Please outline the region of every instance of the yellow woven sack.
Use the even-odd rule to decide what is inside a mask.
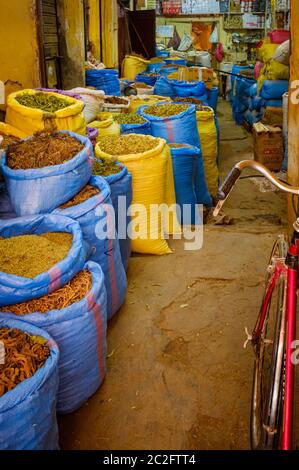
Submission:
[[[133,194],[132,205],[141,205],[144,209],[137,214],[132,213],[133,227],[135,231],[132,238],[132,250],[137,253],[161,255],[173,253],[164,237],[165,221],[165,214],[160,213],[156,214],[151,213],[151,205],[156,205],[160,206],[166,203],[166,196],[170,197],[171,190],[169,187],[167,193],[167,179],[169,182],[171,178],[168,170],[169,150],[164,139],[151,137],[157,142],[157,146],[153,149],[143,153],[118,156],[118,160],[122,162],[128,169],[132,176]],[[100,144],[97,144],[95,150],[97,158],[108,158],[112,156],[102,152],[100,148]],[[137,210],[139,206],[135,206]],[[154,221],[157,223],[150,223]]]
[[[281,63],[274,60],[272,60],[265,66],[265,70],[264,73],[266,77],[266,79],[271,80],[288,80],[290,75],[290,71],[289,66],[282,64]]]
[[[46,92],[49,94],[61,99],[62,98],[70,104],[70,106],[52,113],[45,112],[39,109],[31,108],[19,104],[16,98],[21,95],[26,94],[36,94],[41,92],[30,89],[24,89],[24,90],[13,93],[8,96],[7,102],[6,123],[15,127],[21,131],[29,137],[38,131],[49,130],[55,131],[68,130],[82,135],[86,135],[86,123],[82,112],[84,108],[84,103],[76,99],[51,92]]]
[[[264,43],[262,47],[257,49],[257,54],[258,60],[259,60],[265,64],[272,60],[277,48],[278,48],[278,44],[266,43],[267,44]]]
[[[131,97],[129,109],[129,113],[137,113],[139,107],[144,106],[144,105],[151,106],[163,101],[171,101],[171,99],[172,98],[155,95],[143,95],[145,96],[140,95],[139,96],[135,96]]]
[[[147,68],[147,67],[150,62],[142,58],[135,56],[127,55],[124,60],[122,66],[122,78],[134,81],[136,77],[137,74],[144,72]]]
[[[97,120],[94,121],[88,124],[89,127],[96,128],[98,129],[98,133],[97,142],[99,142],[103,137],[112,136],[118,136],[121,134],[121,130],[120,125],[116,122],[114,121],[112,113],[106,113],[104,112],[97,115]]]
[[[217,130],[215,122],[213,109],[209,107],[202,107],[202,110],[198,110],[196,113],[197,119],[197,126],[200,138],[201,145],[204,162],[205,173],[206,179],[210,193],[214,196],[217,196],[218,188],[219,172],[217,162],[218,147]]]
[[[20,139],[26,138],[26,134],[14,127],[10,125],[3,122],[0,122],[0,134],[10,135],[11,136],[16,137]]]

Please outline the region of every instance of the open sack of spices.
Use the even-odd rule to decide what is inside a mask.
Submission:
[[[132,201],[132,177],[127,168],[114,158],[110,158],[99,160],[95,159],[93,170],[93,175],[105,178],[110,187],[112,204],[115,212],[115,216],[116,228],[118,236],[122,262],[125,269],[127,272],[130,257],[131,255],[131,239],[129,230],[131,219],[129,211]]]
[[[97,141],[104,137],[109,136],[115,135],[118,136],[121,134],[121,130],[120,126],[113,118],[113,113],[106,112],[102,112],[97,115],[96,120],[91,122],[88,127],[93,128],[98,130]]]
[[[149,106],[156,104],[160,102],[168,102],[172,100],[168,97],[153,95],[150,96],[146,95],[138,95],[136,96],[130,96],[130,100],[129,113],[137,113],[139,108],[146,105]]]
[[[129,107],[130,101],[129,99],[125,97],[111,96],[105,96],[104,100],[103,109],[104,112],[113,112],[111,113],[118,112],[127,112]]]
[[[58,363],[59,355],[58,346],[47,332],[25,322],[1,317],[0,322],[0,341],[3,346],[5,357],[5,363],[0,365],[0,450],[58,450],[58,430],[56,418],[56,397],[58,386]]]
[[[71,97],[52,92],[47,92],[29,89],[24,90],[13,93],[8,96],[7,100],[6,123],[15,127],[26,134],[27,137],[31,136],[36,132],[47,130],[55,131],[68,130],[75,132],[81,135],[85,135],[86,129],[86,122],[83,115],[84,102]]]
[[[104,160],[115,157],[127,167],[132,176],[133,193],[132,226],[132,250],[139,253],[156,254],[161,255],[171,253],[164,234],[171,234],[181,232],[177,219],[176,214],[172,214],[168,211],[161,211],[154,215],[151,211],[151,205],[158,205],[165,204],[169,206],[175,204],[175,196],[172,165],[168,147],[165,140],[143,135],[129,134],[118,137],[108,137],[100,141],[96,147],[96,157]],[[138,211],[134,211],[134,205],[140,205],[135,207]]]
[[[89,139],[68,131],[51,133],[46,132],[38,134],[33,137],[10,145],[2,157],[1,168],[6,182],[12,205],[17,215],[20,216],[43,213],[48,213],[74,196],[90,179],[93,160],[93,148]]]
[[[43,297],[14,305],[2,307],[0,311],[0,326],[3,319],[21,319],[48,332],[58,345],[60,353],[59,366],[59,386],[57,398],[57,411],[62,414],[71,413],[77,409],[93,395],[100,386],[105,376],[106,370],[106,329],[107,323],[106,300],[106,291],[103,272],[98,264],[90,261],[84,265],[84,269],[74,276],[66,285]]]
[[[84,188],[73,198],[65,204],[57,208],[53,213],[71,218],[77,221],[80,225],[84,241],[89,245],[90,260],[99,264],[103,271],[105,278],[105,284],[107,292],[107,315],[109,320],[119,309],[125,300],[127,284],[126,274],[124,268],[121,258],[118,236],[115,227],[115,221],[113,208],[111,200],[111,193],[109,185],[104,178],[93,176],[89,181],[88,185]]]
[[[79,224],[75,221],[69,218],[56,215],[41,215],[0,221],[0,306],[8,305],[33,299],[52,292],[63,286],[78,272],[82,269],[86,260],[87,251]]]
[[[116,112],[113,116],[114,121],[120,125],[121,130],[121,134],[132,134],[130,133],[150,135],[151,133],[151,125],[149,121],[143,117],[137,114],[131,113],[124,113],[116,114]]]
[[[139,114],[151,122],[151,132],[153,136],[165,139],[167,143],[178,143],[187,144],[200,147],[200,142],[197,128],[195,106],[190,104],[161,103],[151,106],[145,107],[145,106],[139,109],[138,114]]]

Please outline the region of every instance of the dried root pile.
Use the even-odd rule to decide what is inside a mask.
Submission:
[[[70,200],[66,203],[60,206],[60,209],[64,209],[81,204],[82,203],[94,196],[100,193],[99,189],[91,185],[86,185],[81,191]]]
[[[42,338],[37,338],[33,337],[28,334],[17,329],[0,328],[0,340],[4,345],[4,351],[5,355],[4,360],[4,364],[0,365],[0,398],[9,391],[13,389],[19,384],[25,380],[30,378],[44,365],[50,354],[49,349]]]

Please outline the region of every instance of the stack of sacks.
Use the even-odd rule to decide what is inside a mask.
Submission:
[[[251,96],[254,92],[255,88],[251,88],[256,85],[256,81],[253,79],[239,76],[235,78],[234,83],[234,87],[233,98],[232,102],[233,114],[235,121],[239,125],[241,125],[248,115],[250,113],[255,113],[255,111],[250,111],[250,106],[252,103],[252,96]],[[259,116],[256,116],[255,119],[259,120]]]
[[[172,80],[162,77],[157,80],[154,90],[155,95],[165,96],[173,98],[174,97],[193,97],[201,100],[206,103],[208,99],[207,95],[207,91],[205,85],[203,81],[195,81],[191,82],[179,80]]]
[[[230,101],[233,102],[234,98],[235,86],[235,82],[238,74],[242,75],[242,73],[249,73],[254,72],[253,66],[250,65],[242,66],[235,64],[234,66],[233,64],[231,79],[231,90]]]
[[[117,157],[119,161],[127,167],[132,176],[133,198],[131,234],[132,238],[132,251],[137,253],[161,255],[173,253],[166,240],[165,235],[182,233],[176,215],[171,215],[171,208],[176,204],[173,173],[169,149],[164,139],[137,134],[129,134],[118,137],[111,137],[101,140],[96,147],[96,156],[104,161]]]
[[[265,42],[262,47],[258,49],[258,60],[264,64],[263,68],[261,70],[260,75],[258,79],[258,88],[261,89],[262,85],[265,80],[289,80],[289,64],[284,63],[284,59],[282,62],[279,54],[277,55],[278,44],[267,43]]]
[[[119,96],[121,92],[120,89],[120,85],[119,74],[117,70],[111,69],[106,69],[100,70],[98,69],[86,70],[86,85],[89,87],[93,87],[98,90],[102,90],[107,95],[112,95]]]
[[[0,273],[0,304],[2,312],[0,317],[14,319],[22,314],[24,321],[47,331],[57,343],[60,351],[59,370],[59,384],[57,408],[59,413],[69,413],[80,407],[101,385],[106,371],[106,323],[119,309],[124,301],[126,293],[126,274],[121,257],[118,237],[116,233],[110,186],[103,176],[92,176],[94,157],[92,146],[88,138],[65,131],[56,133],[40,135],[21,142],[5,151],[2,157],[1,169],[4,176],[12,209],[18,218],[0,221],[0,234],[3,239],[25,235],[45,237],[43,243],[58,243],[54,252],[65,250],[59,261],[33,275]],[[122,181],[121,193],[125,189],[130,197],[131,181],[126,172],[120,169]],[[47,260],[48,256],[34,253],[30,266],[34,267],[40,260]],[[24,260],[31,251],[27,249],[21,254]],[[128,222],[125,218],[126,230]]]
[[[212,199],[207,184],[202,152],[202,148],[198,131],[198,122],[203,127],[210,130],[215,129],[217,143],[217,131],[215,126],[214,115],[212,109],[212,124],[211,128],[208,122],[204,123],[205,119],[201,120],[202,114],[197,115],[195,105],[183,103],[183,104],[173,103],[175,104],[159,104],[150,107],[146,106],[140,108],[138,112],[151,123],[151,132],[153,136],[165,139],[168,144],[177,144],[188,145],[192,147],[193,154],[196,159],[195,189],[198,204],[202,204],[208,206],[212,206]],[[208,152],[206,155],[209,160],[211,154]],[[205,131],[203,128],[203,135],[205,135]],[[211,140],[214,138],[211,134]],[[217,159],[217,150],[215,156]]]
[[[139,56],[133,55],[127,55],[123,61],[122,68],[122,78],[129,80],[134,81],[136,77],[139,73],[145,72],[150,62],[147,60]]]
[[[259,94],[263,101],[263,107],[282,107],[283,103],[283,95],[288,92],[289,83],[288,80],[265,80],[262,86]]]

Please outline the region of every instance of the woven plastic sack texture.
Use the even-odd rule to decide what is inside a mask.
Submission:
[[[50,351],[50,355],[43,367],[36,371],[34,376],[17,385],[14,389],[8,392],[0,398],[0,450],[59,450],[58,435],[58,429],[56,417],[56,397],[58,386],[58,365],[59,355],[58,346],[46,332],[34,326],[21,321],[8,319],[5,314],[1,314],[0,319],[0,328],[15,328],[28,333],[33,336],[37,336],[45,339]]]
[[[205,175],[209,191],[213,196],[217,195],[218,190],[219,172],[217,163],[218,155],[218,140],[217,129],[213,109],[209,107],[203,107],[202,110],[197,110],[196,114],[198,131],[200,138],[201,150],[204,163]]]
[[[86,85],[88,86],[95,87],[96,89],[104,91],[106,95],[111,95],[118,96],[121,94],[120,85],[119,74],[117,70],[111,69],[107,69],[99,70],[96,69],[92,70],[86,70]]]
[[[144,72],[149,64],[149,61],[143,59],[136,56],[131,56],[129,55],[125,57],[125,58],[122,65],[122,78],[126,78],[125,79],[134,81],[137,75],[140,73]]]
[[[187,146],[182,147],[170,147],[173,168],[176,198],[177,203],[180,208],[178,216],[181,225],[197,225],[202,223],[201,216],[197,208],[197,202],[195,190],[195,176],[196,160],[199,154],[197,147]]]
[[[62,209],[58,208],[53,212],[76,220],[80,225],[84,239],[88,244],[91,250],[90,260],[94,261],[100,265],[105,275],[105,284],[107,292],[107,316],[109,320],[119,309],[122,305],[125,299],[127,285],[126,274],[122,263],[118,238],[116,230],[111,199],[111,192],[108,184],[103,177],[92,176],[90,180],[89,184],[99,189],[99,193],[78,205]]]
[[[267,80],[265,81],[264,81],[260,91],[260,96],[266,100],[281,100],[284,93],[287,93],[289,88],[289,82],[286,80]]]
[[[188,108],[184,111],[176,115],[164,118],[147,114],[147,107],[140,108],[138,112],[151,123],[151,132],[153,136],[165,139],[167,143],[174,143],[187,144],[200,147],[196,117],[196,109],[194,105],[188,105]]]
[[[171,183],[169,168],[172,168],[169,149],[164,139],[157,139],[157,146],[153,149],[143,153],[119,156],[119,160],[125,165],[132,176],[133,196],[132,204],[135,208],[132,214],[132,251],[140,253],[162,255],[172,253],[164,237],[165,217],[161,214],[153,220],[151,216],[151,205],[155,205],[159,206],[168,202],[169,198],[167,195],[172,193],[167,188]],[[105,159],[112,156],[104,153],[98,148],[96,157]],[[174,194],[174,183],[172,178],[172,189]]]
[[[121,133],[120,125],[116,122],[115,122],[113,118],[113,114],[108,112],[102,112],[104,113],[100,113],[97,117],[97,120],[90,123],[88,127],[95,128],[99,131],[98,132],[97,141],[100,141],[103,137],[112,136],[119,136]]]
[[[121,168],[120,172],[116,174],[112,174],[106,177],[105,178],[110,187],[111,193],[111,199],[115,213],[116,227],[119,238],[119,243],[122,261],[125,270],[127,270],[131,253],[131,239],[128,231],[131,220],[129,213],[129,209],[132,202],[132,177],[125,166],[120,163],[118,163]],[[121,196],[122,200],[119,199]]]

